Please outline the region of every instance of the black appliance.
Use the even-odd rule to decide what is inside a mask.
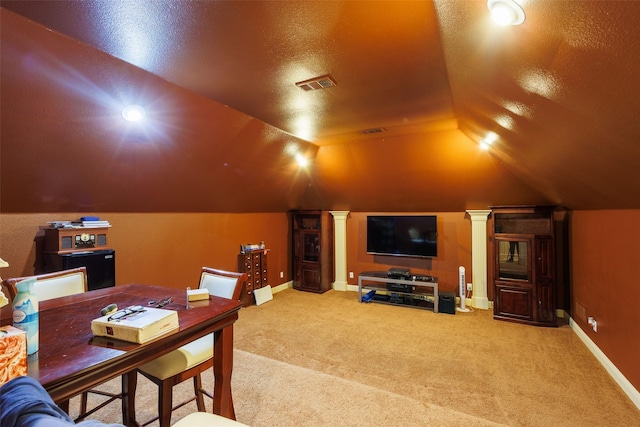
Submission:
[[[63,254],[49,253],[44,253],[44,267],[47,272],[54,272],[84,266],[87,271],[87,280],[88,290],[95,290],[115,286],[115,249],[67,253]]]
[[[440,291],[442,292],[438,292],[438,312],[442,313],[453,314],[455,315],[456,311],[456,296],[455,292]]]
[[[402,268],[390,268],[387,273],[387,276],[392,279],[399,280],[411,280],[412,278],[410,269]],[[387,289],[391,291],[412,293],[415,287],[408,284],[391,283],[387,283]]]
[[[392,279],[398,279],[411,280],[412,278],[411,270],[406,268],[390,268],[387,273],[388,277]]]

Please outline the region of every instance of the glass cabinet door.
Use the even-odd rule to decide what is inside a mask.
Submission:
[[[303,233],[303,249],[302,258],[304,262],[319,262],[320,250],[319,237],[318,233]]]
[[[531,280],[531,270],[529,265],[530,243],[529,239],[516,239],[502,238],[497,241],[497,255],[496,253],[497,265],[498,279],[503,280],[520,280],[528,282]]]

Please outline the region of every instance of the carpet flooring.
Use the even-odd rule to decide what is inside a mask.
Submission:
[[[234,370],[232,384],[237,420],[252,426],[512,426],[640,426],[640,412],[568,326],[541,328],[493,320],[491,312],[482,310],[452,315],[411,308],[357,302],[357,293],[332,291],[319,295],[289,289],[274,295],[274,299],[262,305],[243,308],[235,328]],[[157,393],[153,384],[139,376],[137,403],[139,421],[151,418],[155,413]],[[107,422],[118,422],[121,417],[118,404],[110,404],[92,417]],[[191,391],[191,382],[185,382],[174,389],[176,403]],[[174,412],[173,422],[196,409],[194,403]],[[204,384],[213,385],[212,372],[207,372],[203,378]],[[113,390],[118,390],[119,380],[103,385]],[[71,412],[77,411],[78,401],[71,401]]]

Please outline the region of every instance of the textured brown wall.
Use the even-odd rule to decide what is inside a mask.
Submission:
[[[638,281],[640,270],[638,243],[640,239],[640,210],[604,210],[602,211],[576,211],[572,213],[571,229],[572,288],[573,292],[574,319],[583,330],[632,384],[636,389],[640,389],[640,365],[638,364],[640,319],[637,314],[637,303],[640,299],[640,287]],[[577,303],[586,309],[585,316],[593,316],[597,322],[598,331],[594,332],[576,307]]]
[[[413,212],[410,214],[435,214],[439,217],[437,221],[438,231],[438,256],[434,258],[418,258],[370,255],[366,253],[366,215],[375,213],[351,212],[347,221],[347,272],[354,272],[354,279],[347,279],[349,284],[357,285],[357,277],[361,272],[379,270],[385,271],[392,267],[410,268],[413,274],[428,274],[438,277],[439,290],[452,291],[457,291],[458,281],[458,269],[461,265],[465,267],[466,271],[467,282],[471,282],[471,224],[470,219],[466,218],[464,212],[446,212],[432,213]]]
[[[263,239],[270,250],[268,261],[270,285],[275,286],[290,281],[290,239],[289,222],[287,213],[240,214],[145,214],[97,213],[101,218],[108,219],[112,225],[109,234],[110,245],[116,250],[116,284],[140,282],[180,288],[193,285],[198,278],[199,270],[203,265],[235,270],[240,243],[257,243]],[[375,256],[366,254],[366,213],[350,213],[347,223],[347,271],[353,271],[356,278],[347,280],[351,284],[357,284],[357,276],[361,271],[386,270],[391,267],[408,267],[415,273],[424,273],[438,276],[441,289],[452,291],[457,290],[458,266],[465,265],[470,282],[471,260],[471,225],[464,212],[438,213],[439,255],[433,259]],[[33,274],[39,267],[36,242],[43,233],[41,229],[48,221],[79,218],[83,214],[0,214],[0,256],[11,264],[1,271],[3,276],[12,277]],[[278,276],[282,270],[284,278]]]
[[[197,282],[199,268],[204,265],[235,270],[240,243],[256,243],[263,239],[269,249],[269,281],[272,286],[290,281],[290,242],[289,221],[286,213],[236,214],[145,214],[97,213],[112,222],[109,239],[117,252],[117,283],[141,282],[183,288]],[[639,324],[634,301],[640,300],[640,291],[636,279],[640,274],[640,265],[637,261],[637,243],[640,239],[640,210],[611,210],[607,211],[578,211],[572,213],[570,223],[572,317],[577,323],[635,387],[640,389],[640,368],[635,357],[640,351],[640,344],[636,338]],[[366,255],[366,212],[351,212],[347,221],[347,272],[354,271],[355,279],[348,279],[349,284],[357,285],[357,274],[369,270],[385,270],[391,267],[407,267],[416,273],[425,273],[437,276],[442,290],[455,290],[457,285],[457,269],[460,264],[471,271],[471,224],[463,212],[438,212],[439,256],[432,260]],[[33,274],[36,263],[36,240],[47,221],[78,218],[81,213],[62,214],[0,214],[0,256],[10,263],[10,267],[0,270],[1,276],[12,277]],[[592,331],[576,306],[577,302],[587,309],[584,316],[593,316],[598,322],[598,333]],[[284,272],[284,279],[279,278],[279,271]]]
[[[287,215],[283,213],[233,214],[166,214],[160,213],[148,214],[96,213],[100,218],[109,220],[112,225],[108,237],[111,247],[116,250],[116,285],[134,282],[147,283],[178,288],[194,287],[198,284],[200,267],[207,266],[237,271],[237,256],[240,244],[265,242],[270,251],[268,256],[269,282],[273,287],[290,280],[289,227]],[[0,256],[11,265],[0,272],[3,277],[13,277],[34,274],[39,264],[35,241],[44,233],[39,229],[51,220],[73,220],[87,214],[69,213],[65,214],[0,214]],[[279,275],[281,271],[285,274],[282,280]]]

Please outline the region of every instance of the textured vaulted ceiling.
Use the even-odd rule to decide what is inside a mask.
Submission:
[[[299,207],[375,211],[458,210],[500,204],[552,203],[575,209],[639,208],[637,168],[640,158],[640,125],[635,117],[640,108],[640,28],[640,2],[520,0],[528,19],[519,27],[497,27],[490,23],[485,1],[448,0],[423,1],[242,2],[220,1],[1,1],[2,27],[1,119],[2,211],[276,211]],[[147,122],[142,129],[123,124],[118,111],[128,101],[147,106]],[[329,73],[338,85],[327,89],[305,92],[294,83]],[[308,170],[299,170],[291,160],[295,148],[314,158]],[[498,137],[489,151],[480,151],[478,143],[492,132]],[[361,134],[371,128],[384,128],[384,133]]]

